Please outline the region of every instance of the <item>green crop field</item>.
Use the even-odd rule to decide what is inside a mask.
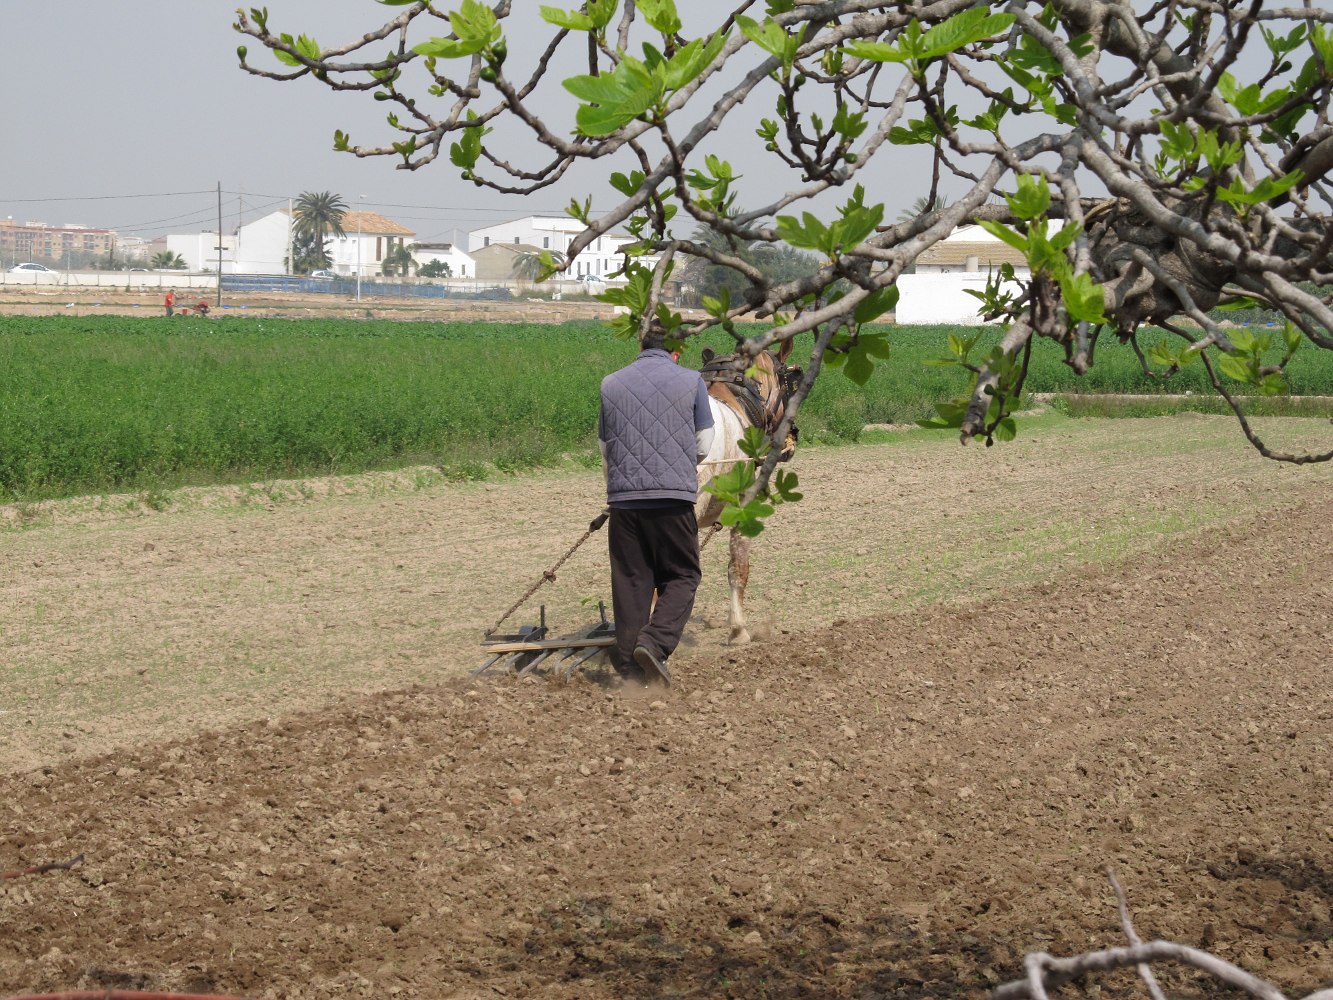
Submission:
[[[563,461],[595,462],[594,434],[599,380],[631,358],[631,349],[597,323],[559,325],[226,318],[217,320],[108,317],[0,317],[0,501],[369,470],[423,462],[461,478]],[[964,372],[923,363],[941,355],[948,328],[889,328],[894,355],[863,388],[830,371],[801,410],[803,441],[855,440],[864,424],[910,421],[932,415],[933,404],[965,391]],[[1042,342],[1034,352],[1029,392],[1209,392],[1197,367],[1163,386],[1144,379],[1130,350],[1112,342],[1101,348],[1094,373],[1080,381],[1063,365],[1055,346]],[[1311,349],[1291,365],[1293,392],[1333,394],[1333,359]],[[699,347],[692,344],[684,362],[697,364]],[[709,340],[725,349],[725,334]]]

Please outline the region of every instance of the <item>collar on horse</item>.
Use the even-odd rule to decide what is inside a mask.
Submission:
[[[727,385],[749,424],[771,432],[778,422],[781,408],[770,409],[758,383],[746,374],[747,367],[744,359],[738,352],[718,357],[707,347],[704,352],[700,375],[707,384],[719,383]],[[783,405],[800,382],[800,369],[777,360],[774,355],[776,385],[774,389]],[[797,429],[793,426],[791,430],[794,438]]]

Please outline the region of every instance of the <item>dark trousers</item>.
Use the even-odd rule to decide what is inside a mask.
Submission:
[[[642,645],[664,659],[676,649],[691,612],[701,575],[696,518],[693,505],[683,502],[667,508],[611,508],[609,539],[613,608],[617,640],[617,666],[623,670],[633,665],[634,647]]]

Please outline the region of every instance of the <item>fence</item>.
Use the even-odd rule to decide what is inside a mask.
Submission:
[[[360,283],[361,297],[482,300],[505,300],[528,294],[576,295],[601,292],[606,286],[593,286],[577,280],[553,280],[538,286],[514,281],[482,281],[474,279],[432,279],[410,278],[396,281],[370,280],[363,277]],[[100,288],[130,292],[161,291],[168,289],[214,290],[219,286],[216,273],[198,273],[182,271],[32,271],[14,272],[0,271],[0,288]],[[350,276],[322,279],[299,276],[222,274],[222,291],[236,293],[290,293],[324,295],[352,298],[357,294],[357,280]]]
[[[0,287],[106,288],[112,290],[136,291],[162,289],[213,289],[217,287],[217,275],[179,271],[55,271],[47,272],[25,271],[20,272],[0,271]]]
[[[383,298],[387,297],[440,299],[447,298],[502,300],[511,298],[513,293],[507,286],[470,281],[443,282],[438,284],[415,281],[395,282],[369,281],[363,278],[360,283],[360,294],[364,297]],[[340,277],[329,279],[319,279],[297,276],[267,275],[222,275],[223,292],[327,294],[353,298],[358,291],[355,277]]]

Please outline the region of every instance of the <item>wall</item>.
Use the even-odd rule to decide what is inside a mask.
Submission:
[[[211,232],[195,234],[168,235],[167,240],[167,249],[171,252],[178,254],[185,260],[188,270],[199,271],[205,268],[217,270],[219,266],[218,236]],[[231,271],[235,265],[235,236],[224,234],[221,238],[221,269],[225,272]]]
[[[279,211],[260,218],[239,228],[236,238],[235,265],[234,270],[223,269],[236,274],[282,274],[286,272],[286,264],[289,248],[290,217],[284,212]]]
[[[942,274],[907,274],[900,276],[897,283],[901,296],[894,313],[898,324],[936,324],[981,325],[978,310],[981,304],[974,296],[967,294],[967,290],[984,291],[989,277],[985,272],[956,271]],[[1005,287],[1016,292],[1019,287],[1016,283],[1009,283]]]
[[[123,272],[110,271],[70,271],[66,272],[44,273],[37,272],[21,273],[0,272],[0,286],[22,287],[43,286],[132,290],[167,288],[211,289],[217,287],[216,275],[174,271]]]

